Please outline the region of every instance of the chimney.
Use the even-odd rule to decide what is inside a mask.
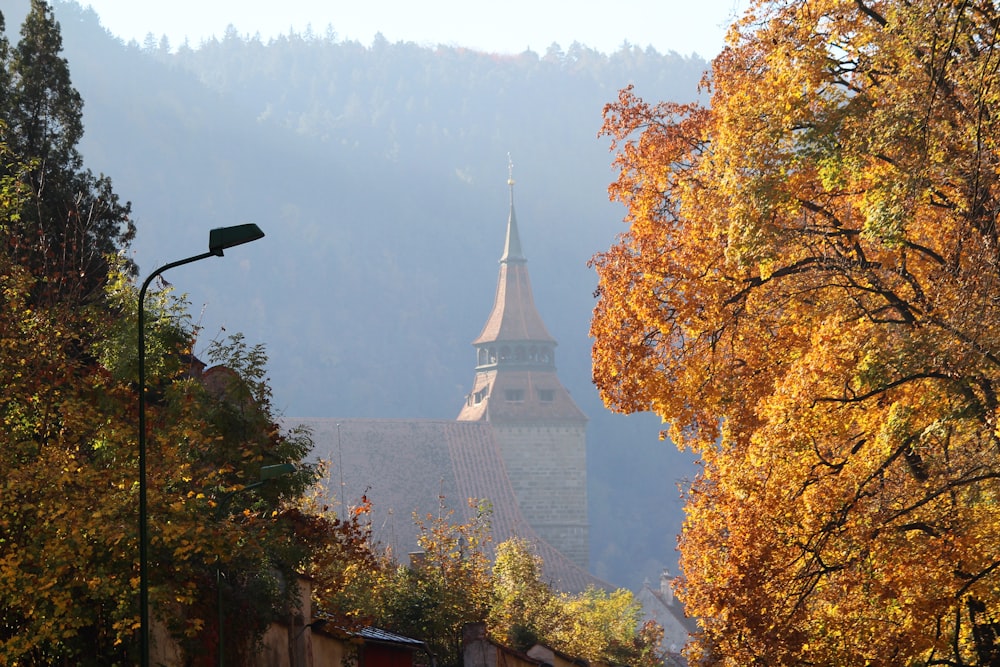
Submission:
[[[660,576],[660,593],[666,604],[673,604],[673,592],[672,585],[673,579],[667,569],[664,569]]]
[[[463,625],[462,633],[463,635],[463,644],[467,645],[474,642],[486,640],[486,623],[478,622],[480,623],[467,623]]]

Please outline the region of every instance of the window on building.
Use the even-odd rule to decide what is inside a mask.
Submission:
[[[524,389],[506,389],[505,392],[505,397],[507,401],[515,402],[524,400]]]
[[[555,391],[551,389],[539,389],[538,392],[539,400],[543,402],[552,402],[554,399]]]

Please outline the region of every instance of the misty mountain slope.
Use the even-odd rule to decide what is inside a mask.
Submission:
[[[632,588],[677,562],[672,547],[681,522],[675,480],[694,475],[689,458],[658,439],[656,418],[615,416],[603,408],[590,381],[589,323],[596,280],[586,261],[623,231],[622,208],[607,201],[607,184],[614,178],[606,140],[597,137],[603,106],[630,82],[648,99],[693,99],[705,62],[650,50],[626,49],[606,56],[581,46],[501,57],[452,48],[431,49],[379,40],[369,47],[328,36],[292,35],[267,43],[234,35],[172,53],[153,41],[125,46],[102,30],[97,15],[72,3],[55,4],[74,83],[85,100],[83,154],[89,168],[110,175],[121,198],[131,200],[139,231],[134,251],[142,275],[169,261],[204,251],[209,228],[252,221],[264,228],[267,238],[167,274],[178,291],[189,294],[194,318],[203,326],[199,351],[224,329],[267,344],[276,405],[290,416],[454,418],[473,379],[475,339],[491,308],[508,209],[507,153],[514,159],[515,204],[538,307],[558,345],[556,358],[561,379],[591,420],[589,432],[592,561],[596,575]],[[28,1],[0,0],[13,40]]]

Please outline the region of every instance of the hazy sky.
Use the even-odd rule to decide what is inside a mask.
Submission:
[[[292,28],[301,33],[311,23],[314,32],[323,36],[329,24],[340,39],[352,39],[368,46],[378,31],[390,42],[411,41],[428,46],[444,44],[494,52],[517,53],[529,48],[541,54],[555,41],[565,49],[574,41],[610,54],[625,41],[643,47],[650,45],[664,53],[673,50],[686,56],[694,52],[707,58],[715,55],[721,48],[726,25],[747,5],[747,0],[507,0],[487,2],[480,0],[79,0],[97,11],[104,26],[117,36],[142,43],[147,33],[166,34],[174,48],[187,38],[193,48],[209,36],[221,36],[230,23],[243,35],[259,34],[265,40]]]

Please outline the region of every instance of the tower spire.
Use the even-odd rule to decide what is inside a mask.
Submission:
[[[585,568],[589,558],[586,487],[586,418],[558,378],[555,362],[556,340],[548,333],[534,302],[527,263],[522,251],[513,201],[513,165],[508,154],[508,185],[510,189],[510,208],[504,252],[501,259],[493,307],[483,329],[473,343],[477,355],[473,387],[457,417],[458,421],[489,422],[522,512],[541,537]]]
[[[474,389],[458,420],[519,420],[529,414],[536,418],[584,423],[586,418],[574,403],[556,375],[555,354],[557,342],[548,332],[535,304],[526,260],[522,253],[511,193],[511,204],[504,255],[501,260],[493,307],[481,332],[473,342],[477,358]],[[508,185],[513,193],[512,163],[508,155]],[[506,388],[511,390],[510,396],[523,396],[523,399],[506,399]],[[503,400],[498,402],[495,398],[499,386]],[[487,405],[491,396],[495,399],[487,411]]]
[[[518,363],[554,367],[554,348],[556,343],[547,330],[535,306],[526,259],[523,254],[513,202],[512,163],[508,155],[509,184],[511,196],[504,251],[500,261],[500,270],[493,308],[485,326],[479,336],[473,343],[479,350],[480,362],[478,367],[502,364]],[[535,354],[521,356],[514,353],[513,342],[523,349],[534,346]]]
[[[522,248],[518,230],[514,206],[514,194],[513,163],[511,159],[510,153],[508,153],[508,184],[510,193],[509,196],[509,213],[506,240],[503,254],[501,258],[501,263],[516,262],[526,262]]]

